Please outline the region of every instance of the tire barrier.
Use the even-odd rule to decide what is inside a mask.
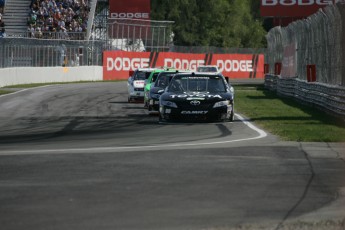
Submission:
[[[288,97],[294,98],[298,101],[302,103],[308,104],[316,107],[342,119],[345,120],[345,87],[341,86],[331,85],[315,82],[309,82],[295,78],[281,78],[280,76],[272,75],[265,75],[265,88],[277,92],[278,95]]]

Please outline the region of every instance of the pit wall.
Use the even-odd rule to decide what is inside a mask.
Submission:
[[[37,68],[31,67],[26,67],[6,68],[0,69],[0,87],[4,87],[8,86],[21,84],[42,83],[67,82],[90,81],[103,81],[103,70],[101,66],[84,66],[82,67],[41,67]]]

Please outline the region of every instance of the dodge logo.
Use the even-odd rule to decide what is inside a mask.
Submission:
[[[190,104],[194,106],[196,106],[200,105],[200,101],[199,101],[193,100],[195,101],[191,101]]]

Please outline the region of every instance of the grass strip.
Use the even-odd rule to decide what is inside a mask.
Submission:
[[[265,89],[263,85],[235,85],[235,109],[266,130],[273,134],[278,136],[283,140],[290,141],[313,142],[345,142],[345,122],[330,115],[318,109],[299,103],[295,99],[278,97],[276,93]]]
[[[0,90],[0,95],[3,95],[11,93],[13,91],[4,90]]]

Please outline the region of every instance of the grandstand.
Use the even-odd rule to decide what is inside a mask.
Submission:
[[[87,40],[91,32],[91,28],[97,0],[73,0],[69,1],[55,0],[6,0],[4,6],[2,19],[5,24],[6,36],[11,37],[25,37],[70,39],[75,40]],[[61,38],[61,34],[65,35]]]
[[[171,37],[172,31],[171,26],[173,22],[131,19],[125,19],[109,20],[109,0],[6,0],[3,11],[3,19],[5,23],[6,36],[4,38],[0,36],[0,68],[32,66],[33,67],[70,66],[93,65],[103,65],[102,55],[104,50],[147,51],[169,51],[172,41]],[[42,1],[51,2],[55,2],[57,6],[67,2],[76,2],[87,5],[87,11],[72,9],[75,13],[88,13],[84,15],[87,20],[78,17],[82,30],[76,31],[65,21],[64,30],[59,24],[53,25],[46,25],[47,21],[41,22],[42,18],[47,19],[51,16],[44,16],[38,12]],[[72,30],[66,28],[72,28]]]

